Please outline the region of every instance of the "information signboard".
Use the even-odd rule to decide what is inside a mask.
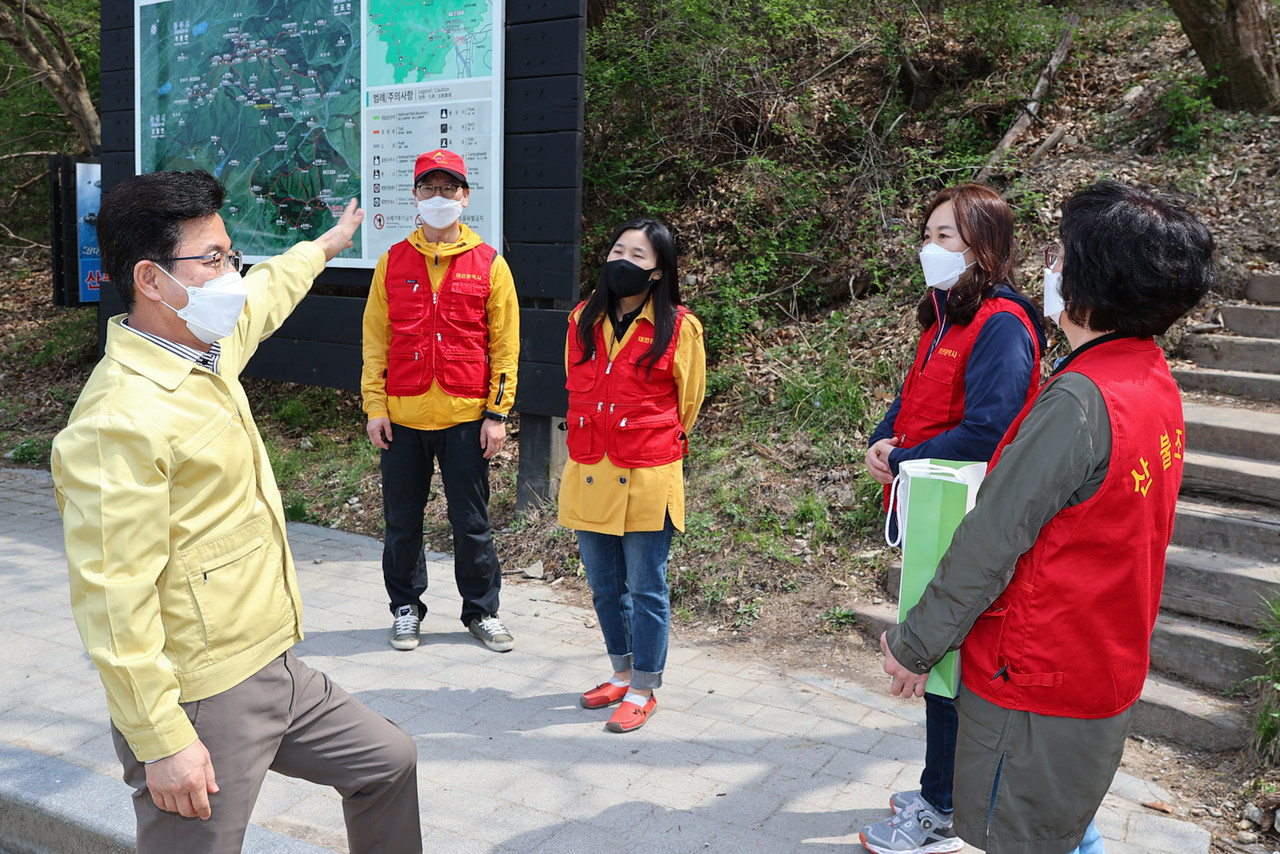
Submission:
[[[358,197],[367,217],[351,248],[332,265],[371,268],[383,252],[417,226],[412,186],[416,155],[443,146],[464,156],[473,195],[462,219],[492,244],[501,240],[503,2],[493,0],[290,0],[142,0],[135,6],[137,171],[204,168],[219,178],[229,191],[222,214],[233,242],[253,262],[326,231],[348,198]]]

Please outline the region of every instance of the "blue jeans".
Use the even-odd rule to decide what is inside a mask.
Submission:
[[[627,532],[620,536],[577,530],[578,546],[592,593],[593,603],[615,673],[631,670],[631,687],[638,689],[653,689],[660,686],[667,652],[670,618],[670,602],[666,571],[674,527],[668,516],[662,531]]]
[[[926,706],[926,750],[925,765],[920,777],[921,793],[926,802],[936,810],[948,814],[953,811],[953,782],[955,766],[955,751],[958,734],[958,718],[954,699],[926,693],[924,697]]]
[[[1081,843],[1078,847],[1067,854],[1105,854],[1105,850],[1100,832],[1097,829],[1095,824],[1092,820],[1087,828]]]

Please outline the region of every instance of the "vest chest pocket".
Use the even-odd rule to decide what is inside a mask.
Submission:
[[[596,384],[597,374],[594,360],[588,359],[582,366],[574,363],[574,354],[571,352],[569,368],[567,374],[566,387],[569,392],[588,392],[594,388]]]
[[[441,300],[441,310],[443,314],[453,319],[471,322],[479,322],[485,320],[489,290],[487,283],[459,281],[455,280],[451,285],[449,294]]]
[[[644,341],[640,341],[628,346],[627,350],[624,355],[626,369],[635,373],[649,381],[666,379],[672,375],[673,348],[669,347],[653,365],[649,367],[646,355],[650,344]]]
[[[431,293],[430,283],[426,280],[407,279],[398,281],[386,280],[386,286],[388,305],[388,319],[394,321],[408,321],[419,320],[424,316],[426,295]]]
[[[916,389],[918,396],[913,395],[915,407],[922,412],[932,414],[940,421],[947,422],[963,415],[964,384],[963,364],[955,358],[941,356],[935,351],[918,376]]]

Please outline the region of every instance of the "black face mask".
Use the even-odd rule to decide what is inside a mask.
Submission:
[[[615,259],[607,262],[604,267],[603,277],[606,288],[616,298],[624,298],[637,296],[648,290],[652,283],[649,278],[656,268],[646,270],[625,259]]]

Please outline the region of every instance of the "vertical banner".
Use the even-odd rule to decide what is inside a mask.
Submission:
[[[466,159],[473,196],[462,218],[492,244],[501,245],[503,0],[292,0],[140,0],[135,7],[137,98],[137,171],[205,169],[220,179],[229,191],[222,215],[232,240],[254,262],[327,231],[349,198],[359,198],[367,217],[351,248],[330,264],[372,269],[382,252],[416,228],[412,169],[417,154],[445,146]]]
[[[99,302],[100,287],[107,279],[101,268],[101,261],[96,230],[96,219],[100,204],[101,192],[101,166],[97,163],[77,162],[75,166],[75,193],[76,203],[79,282],[79,303]]]

